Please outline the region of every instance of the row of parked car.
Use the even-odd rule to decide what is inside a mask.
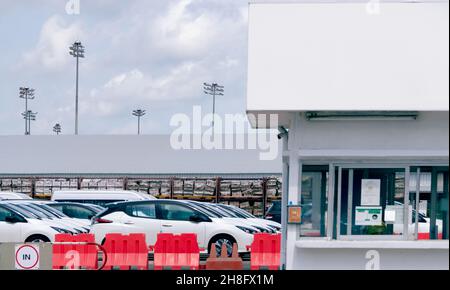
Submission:
[[[235,206],[183,200],[169,200],[159,199],[139,193],[127,191],[106,192],[77,191],[73,192],[55,192],[51,201],[32,200],[28,196],[12,193],[0,193],[0,224],[0,242],[53,242],[55,234],[62,233],[76,234],[89,232],[95,234],[97,244],[102,244],[107,233],[145,233],[148,245],[155,244],[158,233],[197,233],[199,247],[210,250],[213,245],[220,253],[223,245],[227,246],[227,251],[231,254],[233,243],[237,243],[239,252],[247,252],[246,246],[252,243],[254,234],[259,232],[272,233],[277,233],[281,231],[281,225],[274,221],[257,218],[246,211]]]

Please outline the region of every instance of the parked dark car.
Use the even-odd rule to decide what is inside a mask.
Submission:
[[[265,216],[265,219],[274,221],[280,223],[281,223],[281,201],[273,201],[271,206],[269,208]]]

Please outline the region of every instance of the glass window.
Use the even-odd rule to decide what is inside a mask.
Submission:
[[[6,219],[6,217],[8,217],[12,216],[12,212],[9,210],[2,207],[0,207],[0,222],[4,222]]]
[[[436,239],[448,239],[448,211],[449,197],[448,182],[449,178],[448,167],[423,167],[411,167],[411,174],[409,190],[409,195],[410,203],[413,207],[413,224],[411,232],[415,239],[423,240]],[[419,216],[418,223],[415,222],[415,215]]]
[[[91,219],[95,214],[96,213],[92,211],[83,207],[74,205],[65,205],[63,209],[63,213],[72,218],[83,219]]]
[[[303,166],[302,172],[303,172],[301,180],[302,180],[300,204],[302,209],[301,214],[300,237],[322,237],[326,236],[326,225],[327,203],[327,192],[328,166]]]
[[[49,204],[49,206],[61,212],[63,212],[63,205],[59,204]]]
[[[340,218],[339,228],[337,232],[341,235],[393,235],[398,236],[403,234],[404,230],[404,217],[405,209],[404,205],[405,187],[405,169],[401,168],[343,168],[339,177],[340,189],[338,184],[339,195],[338,198]],[[408,232],[412,225],[412,206],[408,204]]]
[[[160,206],[161,218],[167,220],[189,221],[191,216],[195,214],[195,211],[187,207],[181,205],[169,203],[161,203]]]
[[[156,217],[156,205],[153,203],[149,204],[135,204],[126,206],[126,213],[131,216],[145,218],[150,218],[155,219]]]
[[[17,207],[16,205],[12,204],[8,204],[8,207],[12,208],[15,211],[19,213],[25,217],[28,218],[41,219],[41,217],[40,217],[34,213],[23,209],[24,208]]]

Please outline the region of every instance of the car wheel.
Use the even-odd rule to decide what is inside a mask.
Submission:
[[[221,255],[222,250],[222,246],[225,244],[227,249],[227,253],[228,257],[231,257],[232,255],[233,244],[236,243],[235,239],[232,237],[228,235],[221,235],[214,237],[210,242],[208,248],[208,253],[210,253],[211,249],[211,245],[214,245],[217,255]]]
[[[29,237],[25,240],[25,243],[46,243],[50,242],[50,239],[47,237],[43,235],[33,235]]]

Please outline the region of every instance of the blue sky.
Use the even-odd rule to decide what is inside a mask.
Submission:
[[[73,134],[74,127],[75,59],[69,55],[68,48],[75,40],[79,40],[86,46],[86,58],[81,60],[80,73],[80,134],[135,134],[137,121],[131,116],[131,111],[139,107],[147,110],[148,114],[143,120],[142,129],[144,134],[164,134],[172,131],[169,122],[173,114],[182,113],[191,114],[193,105],[200,105],[207,114],[212,108],[211,98],[203,94],[202,82],[218,82],[226,87],[226,95],[217,99],[217,112],[222,115],[226,113],[245,113],[247,49],[247,0],[86,0],[80,0],[80,15],[67,15],[65,7],[68,0],[0,0],[0,135],[20,135],[24,133],[24,122],[20,115],[24,110],[24,101],[19,98],[19,87],[26,86],[36,89],[36,99],[29,104],[32,110],[38,112],[37,120],[32,125],[32,135],[53,135],[52,128],[55,123],[61,123],[64,134]]]

